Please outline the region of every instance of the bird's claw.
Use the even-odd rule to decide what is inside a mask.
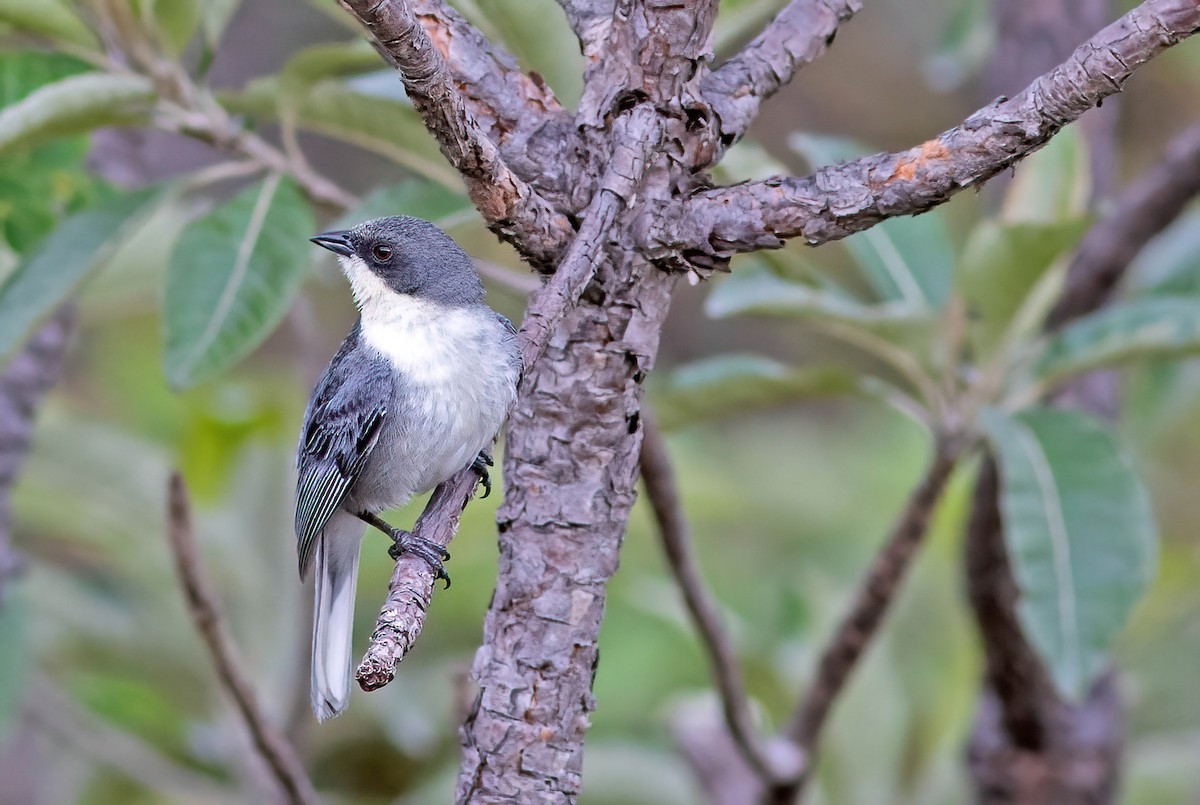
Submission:
[[[445,590],[449,588],[451,582],[443,563],[450,560],[450,553],[444,546],[406,531],[394,528],[389,534],[394,543],[388,550],[389,555],[395,560],[399,560],[401,555],[407,553],[418,557],[425,561],[434,572],[434,578],[435,582],[440,579],[445,581]]]
[[[482,450],[474,460],[471,467],[480,477],[480,482],[484,488],[484,493],[481,498],[486,498],[491,494],[492,486],[488,468],[494,465],[492,457],[486,450]]]

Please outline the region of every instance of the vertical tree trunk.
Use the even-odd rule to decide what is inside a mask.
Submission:
[[[607,583],[615,569],[638,478],[640,383],[652,365],[675,279],[613,243],[594,283],[562,329],[571,335],[552,343],[527,382],[528,392],[509,422],[505,455],[506,501],[500,513],[501,547],[499,579],[473,669],[482,689],[462,733],[467,756],[458,786],[459,802],[572,802],[580,789],[583,735],[593,706],[591,688],[598,656],[595,641],[580,642],[579,635],[597,635],[603,613]]]

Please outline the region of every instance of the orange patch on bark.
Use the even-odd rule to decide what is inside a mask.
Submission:
[[[907,181],[915,178],[916,173],[930,161],[946,159],[951,153],[939,140],[935,139],[924,142],[919,146],[912,149],[899,159],[893,173],[889,178],[889,182],[899,180]]]

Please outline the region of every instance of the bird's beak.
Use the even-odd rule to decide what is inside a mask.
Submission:
[[[341,256],[350,256],[355,252],[349,238],[349,231],[331,231],[309,238],[312,242]]]

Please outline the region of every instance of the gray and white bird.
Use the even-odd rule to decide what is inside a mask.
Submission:
[[[488,492],[488,450],[514,400],[521,369],[520,351],[511,322],[484,304],[484,290],[469,257],[438,227],[413,217],[388,217],[312,237],[313,242],[336,253],[362,315],[325,370],[310,399],[299,443],[295,523],[301,578],[316,564],[311,690],[313,711],[320,721],[344,711],[349,698],[352,626],[359,555],[365,522],[393,539],[392,556],[408,551],[423,558],[449,584],[441,562],[449,558],[443,547],[388,525],[378,513],[405,504],[413,495],[429,490],[464,468],[475,467]]]

